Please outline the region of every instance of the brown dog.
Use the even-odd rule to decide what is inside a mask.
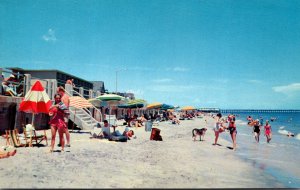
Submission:
[[[192,130],[192,136],[194,139],[195,142],[197,136],[201,137],[200,138],[200,142],[203,138],[204,140],[205,131],[206,133],[207,128],[203,128],[199,129],[195,128]]]

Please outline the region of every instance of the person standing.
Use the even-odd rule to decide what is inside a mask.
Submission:
[[[235,120],[231,120],[228,126],[228,130],[229,129],[233,144],[233,150],[236,150],[236,136],[237,132],[236,127]]]
[[[73,86],[74,87],[75,87],[74,80],[72,77],[70,80],[69,78],[66,82],[66,84],[69,84]]]
[[[270,125],[268,120],[266,120],[266,125],[265,123],[264,129],[265,135],[267,139],[267,143],[269,143],[272,137],[272,132],[271,125]]]
[[[66,124],[67,128],[67,130],[65,130],[66,141],[67,141],[66,147],[70,147],[70,134],[68,128],[68,120],[69,114],[68,110],[70,101],[69,99],[69,95],[65,93],[65,90],[61,87],[59,87],[57,93],[61,95],[61,100],[67,108],[68,109],[64,109],[67,110],[65,114],[64,120]],[[62,144],[59,142],[58,146],[59,146]]]
[[[223,122],[221,118],[222,118],[222,114],[220,113],[218,113],[216,117],[216,124],[214,129],[215,135],[215,141],[213,145],[217,145],[218,138],[220,133],[224,132],[225,128],[223,125]]]
[[[56,133],[58,130],[61,147],[62,147],[61,151],[64,151],[64,147],[65,143],[64,140],[63,135],[67,129],[66,123],[65,123],[64,119],[65,115],[65,111],[64,110],[66,106],[62,103],[60,94],[55,94],[54,98],[55,100],[54,105],[52,105],[49,111],[49,116],[51,116],[49,123],[51,127],[51,145],[50,152],[53,152],[55,141]]]

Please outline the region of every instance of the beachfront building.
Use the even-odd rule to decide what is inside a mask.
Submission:
[[[10,69],[15,73],[19,73],[19,75],[30,75],[31,80],[32,79],[36,79],[49,80],[56,80],[56,86],[62,86],[64,87],[67,80],[70,79],[74,79],[74,83],[75,85],[74,90],[78,92],[80,88],[83,88],[83,94],[86,98],[89,97],[89,90],[94,88],[93,87],[93,82],[88,81],[65,72],[58,70],[32,70],[17,68],[7,68]],[[46,82],[41,82],[45,85]],[[104,87],[104,81],[103,83],[102,81],[103,85]]]
[[[93,84],[93,91],[96,92],[98,91],[102,94],[107,92],[106,88],[105,90],[104,82],[102,81],[91,81]],[[96,96],[99,95],[98,93]]]

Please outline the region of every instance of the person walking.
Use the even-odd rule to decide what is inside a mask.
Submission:
[[[259,120],[258,119],[254,121],[253,124],[253,130],[256,142],[259,143],[260,131],[260,127]]]
[[[272,132],[271,125],[270,125],[268,120],[266,120],[266,125],[265,123],[264,129],[265,135],[267,139],[267,143],[269,143],[272,137]]]

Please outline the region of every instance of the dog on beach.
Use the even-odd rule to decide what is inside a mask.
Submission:
[[[203,128],[199,129],[195,128],[192,130],[192,139],[193,137],[195,142],[197,136],[201,137],[200,138],[200,140],[201,142],[204,138],[205,133],[207,129],[208,128]]]

